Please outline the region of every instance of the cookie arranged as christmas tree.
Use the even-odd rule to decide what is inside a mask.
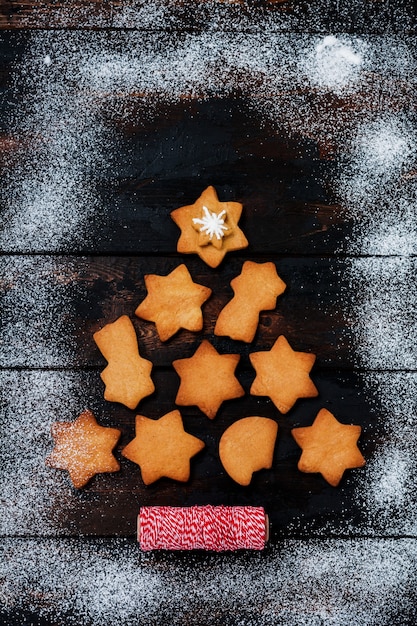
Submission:
[[[148,485],[163,477],[182,482],[189,480],[191,459],[205,447],[204,442],[184,430],[181,413],[176,409],[157,419],[136,415],[136,437],[122,450],[122,455],[140,466],[143,483]],[[249,243],[238,225],[243,206],[237,202],[220,202],[214,187],[208,187],[194,203],[175,210],[170,215],[182,231],[176,249],[183,254],[196,253],[212,268],[216,268],[228,252],[245,248]],[[167,275],[147,274],[143,277],[148,294],[135,310],[137,318],[154,323],[160,340],[166,342],[182,329],[198,333],[204,328],[202,306],[213,292],[210,288],[194,282],[185,264],[181,264]],[[243,397],[246,393],[235,374],[241,355],[233,353],[222,354],[205,338],[191,356],[174,360],[172,366],[180,380],[175,402],[178,406],[197,407],[210,419],[214,419],[225,402]],[[135,329],[129,317],[123,315],[94,334],[94,341],[109,364],[100,375],[105,384],[104,398],[108,401],[121,403],[132,409],[155,389],[151,378],[152,362],[140,356]],[[56,423],[51,431],[56,445],[46,461],[47,466],[68,470],[74,486],[82,487],[97,473],[118,471],[119,465],[112,453],[121,431],[99,426],[90,411],[85,411],[72,423]],[[275,309],[278,297],[284,293],[286,285],[278,274],[274,263],[245,261],[240,274],[230,282],[234,295],[219,313],[213,333],[250,344],[255,339],[261,311]],[[317,397],[318,391],[310,376],[316,358],[315,354],[294,350],[282,334],[269,350],[251,352],[248,356],[256,374],[249,391],[252,395],[269,397],[282,415],[288,413],[299,399]],[[366,462],[357,446],[361,426],[340,424],[327,409],[321,409],[311,426],[292,429],[292,435],[302,450],[298,465],[300,472],[319,473],[333,486],[338,485],[346,469],[362,467]],[[219,457],[227,474],[241,486],[249,485],[254,472],[271,468],[278,429],[276,420],[260,416],[239,418],[225,430],[219,441]]]

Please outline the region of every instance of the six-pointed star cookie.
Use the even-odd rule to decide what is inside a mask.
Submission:
[[[160,478],[165,477],[185,483],[190,477],[190,459],[206,446],[203,441],[184,431],[181,413],[175,410],[156,420],[140,415],[136,416],[136,437],[122,450],[122,455],[140,466],[141,473],[143,482],[147,485],[152,483]]]
[[[161,341],[166,341],[181,328],[193,331],[200,331],[203,326],[203,319],[201,307],[211,294],[211,289],[193,282],[190,273],[183,263],[166,276],[162,276],[153,274],[145,276],[145,282],[148,294],[141,304],[137,308],[134,314],[145,320],[155,322],[157,331]]]
[[[294,351],[284,336],[279,336],[270,351],[255,352],[249,355],[252,364],[256,372],[256,377],[251,386],[250,394],[260,396],[269,396],[281,413],[287,413],[295,403],[298,398],[306,398],[318,396],[318,391],[308,375],[315,361],[315,355],[308,353]]]
[[[331,486],[338,486],[345,470],[365,466],[365,460],[357,446],[357,442],[362,428],[358,425],[349,425],[341,424],[327,409],[321,409],[312,426],[292,429],[292,434],[296,442],[303,449],[298,464],[299,471],[310,473],[320,473]]]
[[[121,433],[116,428],[103,427],[98,424],[92,412],[86,409],[74,422],[57,422],[52,425],[52,435],[55,442],[54,449],[45,461],[46,465],[53,468],[67,470],[75,488],[82,488],[95,474],[118,471],[120,467],[112,452],[118,441]]]
[[[176,400],[177,404],[183,406],[198,406],[210,419],[214,418],[223,401],[240,397],[244,395],[244,391],[234,374],[235,370],[240,358],[238,354],[228,354],[220,355],[214,347],[205,339],[192,357],[174,361],[173,366],[180,377],[181,381]]]
[[[193,204],[181,207],[171,212],[171,217],[181,230],[181,234],[177,244],[177,251],[184,254],[197,253],[212,269],[219,265],[228,251],[240,250],[248,246],[248,242],[244,234],[238,225],[242,210],[242,204],[235,202],[219,202],[217,194],[213,187],[209,186]]]

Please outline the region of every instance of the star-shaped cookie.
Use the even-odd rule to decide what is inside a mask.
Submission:
[[[73,422],[57,422],[52,425],[52,436],[55,442],[54,449],[45,461],[46,465],[53,468],[67,470],[74,486],[78,489],[86,485],[95,474],[119,471],[120,466],[112,452],[118,441],[121,433],[118,429],[100,426],[97,422],[95,417],[91,411],[86,410]]]
[[[215,416],[223,401],[240,397],[246,394],[234,374],[235,370],[240,358],[238,354],[219,354],[209,341],[204,340],[192,357],[174,361],[173,366],[181,380],[176,399],[177,404],[183,406],[196,406],[212,420]]]
[[[248,247],[248,242],[238,224],[242,211],[242,204],[235,202],[219,202],[215,187],[209,186],[193,204],[184,206],[171,212],[171,217],[181,230],[181,234],[177,244],[177,251],[184,254],[195,253],[208,265],[214,269],[220,264],[227,252],[239,250]]]
[[[312,426],[292,429],[292,434],[296,442],[302,449],[302,454],[298,463],[299,470],[308,473],[320,473],[330,485],[334,486],[338,485],[346,469],[358,468],[365,466],[365,460],[358,448],[357,444],[362,428],[358,425],[349,425],[341,424],[327,409],[321,409],[313,422]]]
[[[318,396],[318,391],[309,376],[309,372],[312,368],[316,358],[314,354],[294,351],[284,336],[279,336],[270,351],[255,352],[249,355],[250,360],[256,372],[256,377],[251,386],[250,394],[260,396],[269,396],[281,413],[287,413],[293,406],[297,399]]]
[[[234,292],[234,296],[222,310],[217,320],[214,333],[221,336],[228,336],[235,340],[241,340],[249,343],[254,339],[259,321],[259,315],[261,311],[275,309],[277,297],[285,291],[286,285],[278,275],[275,264],[271,262],[261,263],[256,263],[252,261],[247,261],[243,264],[241,274],[233,279],[230,284]]]
[[[122,451],[122,455],[140,466],[141,473],[143,482],[148,485],[163,477],[167,477],[180,482],[186,482],[190,476],[190,459],[206,446],[203,441],[184,431],[181,414],[177,409],[156,420],[140,415],[136,416],[136,436]]]
[[[192,331],[200,331],[203,327],[203,318],[201,307],[211,294],[211,289],[193,282],[192,278],[186,266],[183,263],[166,276],[162,276],[153,274],[145,276],[145,283],[148,294],[141,304],[137,308],[134,314],[145,320],[154,322],[161,341],[167,340],[182,328]]]

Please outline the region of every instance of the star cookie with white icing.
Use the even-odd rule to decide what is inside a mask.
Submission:
[[[242,204],[235,202],[220,202],[214,187],[209,186],[193,204],[184,206],[171,212],[171,217],[181,230],[181,234],[177,244],[177,251],[184,254],[195,253],[208,265],[213,268],[217,267],[222,261],[227,252],[239,250],[248,247],[248,242],[238,224],[242,211]]]
[[[357,442],[361,433],[361,427],[357,425],[348,425],[340,423],[327,409],[321,409],[313,422],[312,426],[295,428],[291,432],[296,442],[302,449],[302,454],[298,463],[298,469],[303,472],[310,473],[321,473],[324,478],[330,485],[335,486],[339,484],[346,469],[358,468],[365,466],[365,460],[357,446]]]
[[[55,422],[52,426],[52,436],[55,442],[54,449],[45,461],[46,466],[58,469],[67,470],[74,487],[78,489],[85,486],[95,474],[119,471],[120,466],[112,452],[118,441],[121,433],[118,429],[100,426],[97,422],[93,412],[86,410],[73,422]]]

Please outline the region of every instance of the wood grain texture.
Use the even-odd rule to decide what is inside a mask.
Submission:
[[[280,586],[280,547],[292,536],[301,545],[324,547],[331,538],[343,538],[368,563],[369,542],[361,553],[361,537],[395,538],[396,547],[404,535],[417,536],[408,511],[415,510],[415,467],[409,467],[413,405],[409,392],[417,386],[416,365],[398,346],[397,325],[390,336],[397,360],[381,360],[372,370],[358,358],[373,346],[361,345],[358,321],[363,295],[355,267],[377,262],[374,257],[355,257],[347,245],[357,227],[338,198],[337,189],[351,131],[359,120],[415,114],[415,76],[393,76],[377,71],[364,74],[364,83],[355,95],[324,92],[307,84],[294,93],[288,84],[283,92],[263,90],[258,105],[280,95],[295,108],[306,101],[311,115],[294,131],[258,112],[256,83],[243,89],[225,75],[225,94],[215,91],[200,98],[184,89],[172,99],[148,101],[143,89],[121,88],[110,93],[87,81],[86,101],[110,133],[106,134],[105,159],[82,180],[99,206],[85,228],[57,245],[53,233],[42,248],[35,239],[37,223],[15,222],[28,236],[4,244],[0,257],[0,380],[2,499],[1,537],[8,542],[7,563],[13,562],[26,539],[29,549],[50,537],[53,552],[62,549],[59,536],[74,539],[79,554],[102,554],[104,544],[121,537],[136,560],[136,518],[139,507],[148,504],[262,504],[270,515],[272,547],[257,562],[272,555],[274,578]],[[89,37],[98,51],[102,40],[109,55],[130,46],[132,34],[148,50],[164,47],[174,31],[179,41],[209,29],[245,35],[268,23],[267,32],[285,32],[289,41],[308,32],[399,33],[399,41],[415,31],[414,10],[407,2],[381,1],[340,2],[324,13],[327,2],[164,2],[158,3],[81,2],[2,2],[0,57],[4,62],[0,74],[0,165],[8,180],[31,173],[35,182],[51,172],[45,165],[53,152],[45,124],[40,132],[36,124],[48,110],[48,101],[33,81],[24,81],[26,68],[42,68],[46,94],[59,73],[63,97],[78,95],[79,84],[72,83],[77,62],[65,65],[75,41],[78,52]],[[212,422],[194,407],[180,407],[186,430],[205,441],[206,449],[193,460],[191,479],[184,485],[165,479],[145,488],[138,467],[121,456],[121,450],[133,437],[136,412],[155,419],[174,409],[179,380],[171,365],[174,359],[191,356],[203,338],[211,340],[220,352],[238,353],[241,358],[236,373],[246,397],[224,403]],[[207,185],[215,185],[221,200],[236,200],[245,205],[241,225],[251,245],[244,251],[229,255],[215,272],[194,255],[180,256],[175,249],[179,234],[169,212],[194,201]],[[53,444],[49,431],[52,422],[73,420],[88,406],[102,424],[122,429],[122,436],[116,451],[122,471],[95,477],[83,491],[74,491],[64,472],[46,468],[44,461]],[[94,332],[125,313],[134,321],[142,356],[153,361],[156,392],[142,401],[136,411],[104,401],[100,373],[106,365],[92,338]],[[133,312],[146,295],[144,276],[150,273],[164,275],[185,262],[194,280],[213,289],[213,295],[203,306],[205,325],[201,335],[182,331],[163,345],[152,323],[136,319]],[[321,476],[301,473],[296,466],[301,453],[290,433],[293,427],[310,425],[318,411],[325,406],[342,422],[358,424],[363,428],[359,444],[368,464],[363,468],[346,472],[339,488],[330,487]],[[256,340],[249,345],[212,335],[218,313],[233,295],[229,285],[247,259],[274,262],[287,287],[275,310],[262,313]],[[298,401],[289,413],[282,416],[268,398],[249,395],[255,373],[248,358],[251,351],[268,350],[281,332],[295,349],[318,355],[311,376],[319,391],[318,398]],[[218,456],[219,439],[228,425],[250,414],[276,419],[280,429],[272,469],[258,472],[248,488],[237,486],[223,471]],[[29,578],[30,593],[0,616],[10,626],[25,623],[58,625],[47,605],[59,596],[39,591],[37,580]],[[399,310],[371,310],[376,325],[389,325],[397,314],[412,346],[416,332],[413,293],[406,293],[398,280]],[[326,585],[321,578],[303,617],[326,619],[330,612]],[[26,189],[11,186],[11,213],[1,206],[4,229],[27,210]],[[185,560],[164,554],[145,561],[151,575],[171,571],[174,562],[182,574]],[[234,608],[243,623],[262,624],[262,615],[239,609],[244,587]],[[386,256],[380,259],[388,273],[368,273],[376,281],[395,274],[397,258]],[[215,561],[209,556],[194,553],[190,561],[197,571],[209,571]],[[201,624],[198,600],[191,593],[188,623]],[[256,611],[277,606],[264,592],[256,600]],[[57,54],[50,79],[45,72],[45,57],[53,49]],[[222,608],[204,613],[216,624],[228,617]],[[219,561],[233,573],[238,559],[224,554]],[[406,277],[415,275],[417,258],[409,257]],[[395,402],[406,386],[409,395],[404,407]],[[328,123],[315,124],[316,115],[328,110]],[[57,107],[52,122],[66,126]],[[79,40],[72,37],[79,29],[89,30]],[[197,596],[206,595],[204,585],[195,589]],[[13,213],[20,192],[24,200]],[[158,616],[171,617],[166,606]],[[38,154],[45,158],[36,171]],[[394,625],[390,613],[384,626]],[[388,591],[397,599],[396,585]],[[290,611],[298,617],[295,600]],[[401,591],[412,598],[409,586]]]
[[[233,256],[216,271],[209,270],[202,261],[180,257],[95,257],[87,259],[59,257],[42,264],[42,257],[35,257],[33,261],[26,259],[23,264],[16,258],[10,262],[1,259],[2,275],[0,283],[4,304],[1,324],[7,340],[0,347],[1,367],[31,367],[104,366],[104,361],[93,341],[93,333],[122,315],[130,316],[136,329],[142,356],[152,360],[156,367],[168,367],[174,359],[191,356],[203,338],[211,340],[221,352],[239,352],[247,366],[249,352],[269,349],[280,334],[284,334],[295,349],[316,353],[318,366],[333,367],[354,367],[356,363],[355,345],[351,330],[355,322],[354,307],[360,296],[349,289],[348,260],[325,258],[282,258],[275,261],[278,274],[287,285],[285,293],[279,297],[274,311],[261,312],[259,329],[253,342],[248,344],[213,335],[215,323],[221,310],[233,296],[230,281],[240,273],[244,259]],[[204,327],[200,334],[182,330],[165,343],[160,341],[154,324],[135,317],[134,312],[147,293],[144,281],[145,274],[166,275],[184,261],[194,281],[212,288],[212,297],[203,305]],[[42,317],[42,323],[34,326],[33,317]],[[275,260],[270,257],[258,259],[254,261]]]
[[[123,2],[117,0],[102,2],[98,1],[74,0],[68,2],[48,0],[33,2],[10,0],[1,0],[0,27],[4,29],[39,28],[85,28],[93,30],[108,28],[126,29],[131,28],[160,28],[173,27],[200,29],[212,20],[214,13],[219,19],[230,20],[229,27],[237,29],[250,25],[255,29],[260,18],[266,15],[275,19],[275,28],[283,30],[317,32],[325,29],[334,31],[374,33],[414,31],[414,6],[405,0],[367,0],[353,3],[342,0],[336,4],[325,0],[314,2],[310,0],[259,0],[248,2],[233,0],[210,2],[203,0],[192,2],[185,0],[171,0],[163,2],[153,2],[153,7],[138,0]]]
[[[195,407],[178,407],[183,417],[185,430],[203,440],[207,447],[191,462],[191,478],[185,485],[165,478],[146,488],[142,482],[139,467],[121,456],[120,451],[134,436],[134,415],[139,414],[156,419],[175,408],[175,397],[178,387],[178,378],[173,370],[158,370],[154,376],[157,392],[143,401],[135,412],[118,404],[106,402],[102,397],[103,387],[98,372],[28,372],[0,373],[0,393],[4,413],[3,436],[8,439],[7,425],[23,410],[18,397],[8,396],[8,390],[18,384],[21,397],[33,398],[29,405],[34,424],[44,424],[29,435],[28,460],[33,468],[32,487],[37,493],[47,478],[48,509],[58,523],[54,533],[70,535],[129,536],[135,535],[136,514],[141,505],[170,505],[189,506],[196,504],[258,505],[265,507],[270,516],[274,539],[287,536],[313,536],[326,527],[329,534],[346,535],[365,532],[366,520],[354,495],[366,477],[366,468],[347,472],[337,490],[327,484],[321,476],[298,472],[297,465],[300,451],[289,430],[294,427],[310,425],[321,407],[325,407],[334,412],[342,423],[357,423],[364,428],[359,444],[368,461],[377,453],[383,439],[385,444],[389,439],[361,388],[360,377],[353,373],[317,370],[313,377],[319,391],[319,398],[299,401],[288,414],[282,416],[267,398],[254,397],[248,394],[252,375],[248,372],[239,372],[239,379],[246,391],[246,397],[225,402],[214,420],[210,420]],[[100,424],[121,429],[122,435],[115,454],[121,463],[121,472],[96,476],[83,490],[75,491],[62,471],[44,468],[44,459],[53,444],[47,425],[55,421],[72,421],[85,406],[94,412]],[[238,418],[258,414],[278,421],[279,430],[272,469],[256,472],[250,486],[242,487],[233,482],[222,469],[218,453],[218,444],[223,431]],[[63,390],[69,381],[77,389],[69,403]],[[11,466],[4,474],[5,484],[16,479]],[[42,529],[35,525],[24,533],[30,535],[42,534]],[[52,488],[54,477],[56,472],[56,485]]]

